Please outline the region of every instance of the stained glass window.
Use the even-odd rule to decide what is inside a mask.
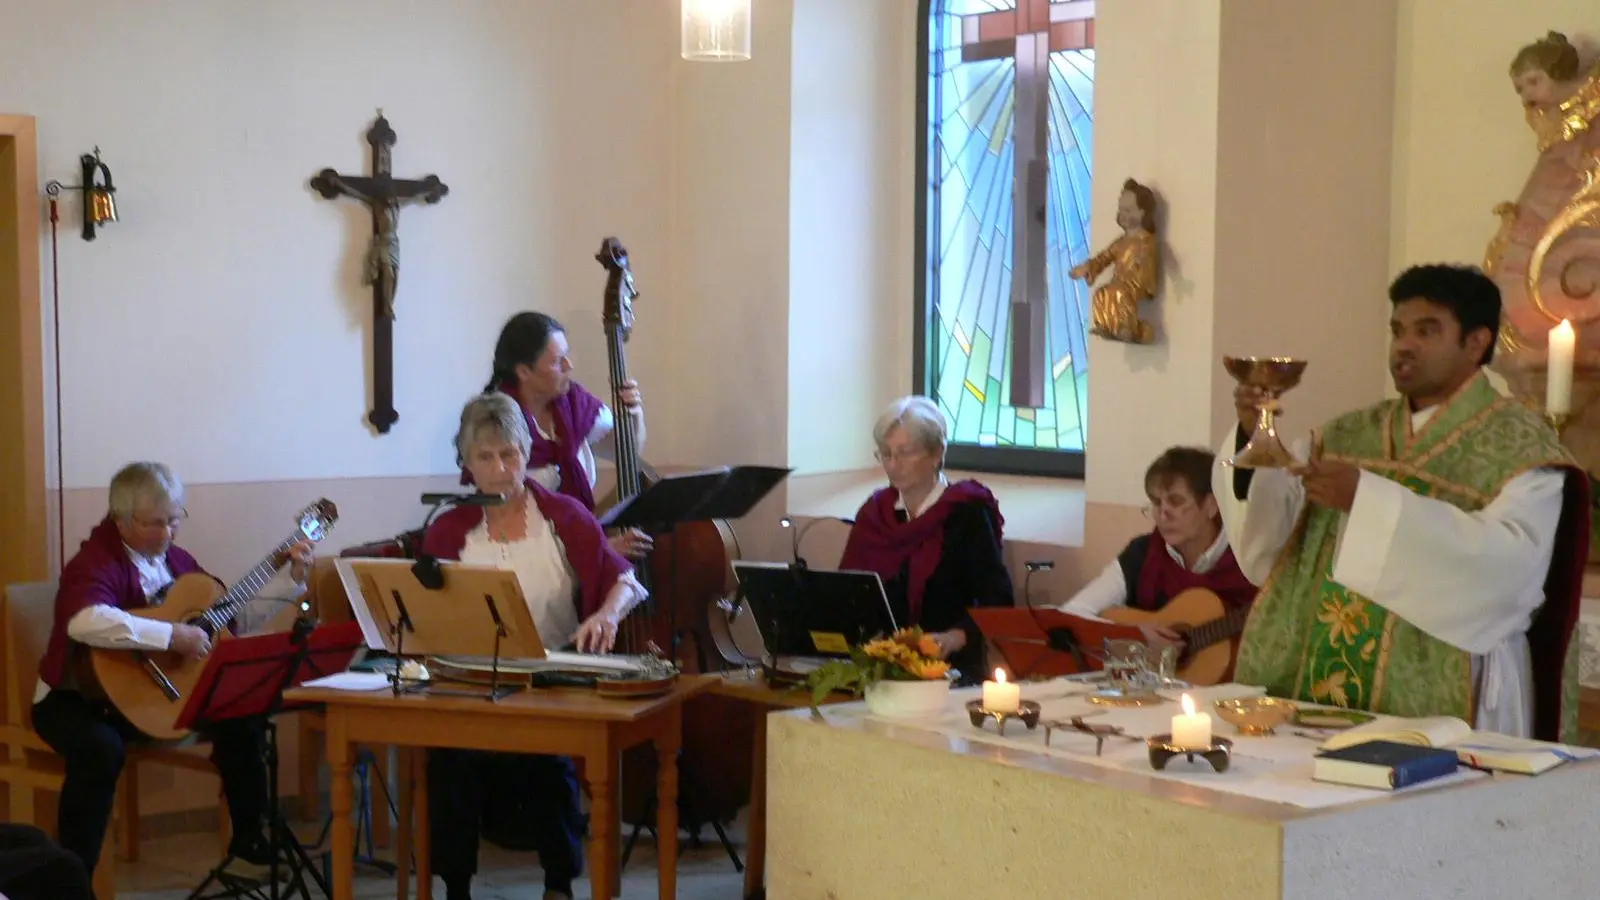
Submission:
[[[1088,255],[1094,81],[1093,2],[1077,0],[995,0],[926,0],[923,40],[926,83],[920,172],[925,176],[919,225],[922,262],[917,379],[952,421],[952,462],[969,464],[980,456],[993,467],[1081,473],[1086,428],[1088,287],[1065,273]],[[962,447],[1034,452],[961,454]],[[1019,202],[1023,210],[1040,209],[1044,215],[1016,217]],[[1002,461],[1005,456],[1032,461],[1019,467]]]

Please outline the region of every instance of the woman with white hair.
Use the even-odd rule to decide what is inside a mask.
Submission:
[[[967,611],[974,607],[1013,605],[1013,585],[1002,558],[1003,519],[992,492],[975,480],[948,482],[943,470],[948,431],[944,415],[928,397],[911,396],[895,401],[876,422],[873,435],[889,486],[874,493],[858,511],[839,567],[878,572],[900,623],[920,627],[938,643],[942,655],[960,672],[962,682],[975,683],[983,678],[984,662],[982,637]]]
[[[595,517],[575,498],[544,489],[528,472],[530,436],[523,412],[510,396],[495,391],[472,398],[462,410],[456,441],[458,456],[480,492],[504,494],[508,502],[494,507],[458,506],[437,517],[422,539],[422,553],[438,558],[514,570],[543,643],[552,649],[574,644],[579,651],[602,653],[612,649],[622,618],[646,595],[626,560],[611,547]],[[539,800],[537,848],[545,875],[545,898],[572,898],[572,881],[581,873],[583,821],[574,766],[568,757],[431,749],[428,762],[433,869],[445,882],[449,900],[467,900],[475,869],[485,798],[492,792],[507,790],[508,781]]]

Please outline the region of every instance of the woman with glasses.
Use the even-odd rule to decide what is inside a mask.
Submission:
[[[143,742],[144,736],[79,676],[86,647],[174,652],[195,661],[209,653],[212,635],[198,627],[131,615],[134,611],[162,604],[171,585],[184,575],[203,571],[194,557],[173,542],[185,518],[183,484],[165,464],[139,461],[123,467],[109,483],[108,512],[61,571],[56,598],[54,623],[40,667],[32,712],[34,731],[65,760],[65,775],[59,797],[57,834],[61,847],[75,855],[90,873],[98,864],[129,742]],[[207,730],[232,821],[229,869],[233,874],[262,873],[273,856],[264,830],[269,776],[261,753],[265,731],[261,721],[248,717],[219,723]],[[299,541],[287,552],[288,578],[276,577],[256,593],[256,599],[300,597],[313,559],[310,542]]]
[[[894,402],[877,421],[873,435],[889,486],[875,492],[857,512],[840,564],[841,569],[874,571],[882,578],[891,606],[902,626],[919,626],[937,642],[941,655],[960,673],[963,684],[980,682],[985,672],[982,637],[967,611],[974,607],[1014,605],[1012,582],[1002,558],[1003,519],[993,494],[976,480],[949,482],[943,472],[948,429],[944,415],[929,398],[911,395]]]
[[[1243,575],[1230,549],[1210,480],[1215,455],[1202,448],[1171,447],[1148,467],[1144,483],[1150,504],[1142,510],[1154,523],[1152,530],[1133,539],[1122,553],[1060,609],[1069,613],[1095,618],[1111,607],[1126,605],[1146,610],[1158,610],[1183,590],[1199,587],[1214,591],[1229,609],[1252,604],[1257,590]],[[1141,625],[1146,641],[1160,645],[1181,643],[1181,636],[1165,625]]]

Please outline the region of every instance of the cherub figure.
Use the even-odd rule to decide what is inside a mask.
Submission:
[[[1070,270],[1069,276],[1091,284],[1107,269],[1114,270],[1111,279],[1095,290],[1092,297],[1092,333],[1113,340],[1134,343],[1151,343],[1154,338],[1154,326],[1139,317],[1138,305],[1141,300],[1153,298],[1160,280],[1159,252],[1155,231],[1156,198],[1152,190],[1131,178],[1125,181],[1119,200],[1116,221],[1125,232],[1104,250]]]
[[[1516,202],[1497,204],[1493,211],[1501,221],[1485,253],[1484,267],[1502,291],[1504,313],[1496,367],[1509,378],[1517,368],[1543,365],[1545,338],[1551,322],[1537,307],[1540,300],[1557,316],[1579,316],[1585,311],[1578,304],[1594,294],[1596,266],[1600,264],[1600,232],[1585,226],[1575,207],[1585,195],[1584,180],[1600,149],[1600,64],[1583,65],[1577,50],[1564,34],[1555,31],[1518,49],[1507,71],[1536,141],[1538,156]],[[1600,340],[1588,329],[1580,340],[1580,361],[1600,360]],[[1538,297],[1531,296],[1529,280],[1536,268]],[[1539,246],[1553,228],[1557,232],[1540,251]]]

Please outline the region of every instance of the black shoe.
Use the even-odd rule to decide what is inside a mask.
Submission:
[[[446,887],[446,900],[471,900],[471,893],[470,889],[471,875],[464,878],[454,877],[441,877]]]
[[[229,873],[259,877],[269,874],[274,855],[272,848],[265,838],[259,835],[242,839],[237,837],[230,843],[229,854],[232,859],[226,869]]]

